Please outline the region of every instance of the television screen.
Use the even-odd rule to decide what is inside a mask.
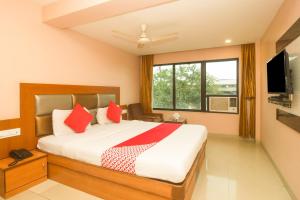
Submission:
[[[285,58],[287,55],[288,54],[284,51],[283,51],[278,54],[272,59],[267,63],[267,73],[268,89],[268,93],[287,93],[286,76],[287,76],[285,72],[286,70],[286,63]]]

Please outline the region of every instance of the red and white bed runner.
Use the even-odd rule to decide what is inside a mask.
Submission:
[[[103,167],[115,170],[135,174],[135,162],[138,156],[142,153],[156,144],[172,133],[182,125],[180,124],[163,123],[147,131],[128,140],[106,150],[101,156],[101,163],[102,167]]]

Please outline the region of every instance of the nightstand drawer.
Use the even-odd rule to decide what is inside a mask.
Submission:
[[[8,192],[15,189],[23,186],[34,181],[46,176],[47,174],[47,158],[45,157],[33,161],[28,163],[23,164],[15,168],[10,169],[6,171],[5,176],[6,183],[5,188],[6,192]]]

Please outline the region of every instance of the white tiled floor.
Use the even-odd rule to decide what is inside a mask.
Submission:
[[[240,139],[229,137],[210,135],[208,141],[206,155],[206,162],[203,166],[199,177],[197,181],[196,188],[193,195],[192,200],[287,200],[291,199],[288,193],[274,167],[266,154],[260,145],[252,142]],[[50,180],[45,182],[32,188],[9,199],[10,200],[92,200],[100,199]]]
[[[274,200],[287,200],[291,199],[277,172],[271,162],[269,158],[263,149],[260,144],[255,144],[254,142],[237,138],[222,136],[210,135],[207,146],[206,155],[206,166],[203,166],[193,195],[193,200]]]

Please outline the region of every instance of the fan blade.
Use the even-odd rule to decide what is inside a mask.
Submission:
[[[111,31],[115,34],[121,35],[129,38],[136,39],[136,37],[132,35],[127,34],[116,30]]]
[[[134,40],[132,40],[128,38],[117,35],[113,35],[113,37],[123,40],[130,43],[136,44],[138,43]]]
[[[158,42],[170,40],[179,38],[178,37],[178,33],[171,33],[173,34],[169,34],[157,37],[152,38],[152,40],[150,41],[154,42]]]
[[[114,35],[113,33],[113,37],[115,37],[126,41],[132,43],[136,44],[137,42],[136,38],[133,37],[125,34],[121,34],[123,33],[113,31]]]
[[[113,36],[125,39],[136,43],[137,42],[137,38],[134,36],[121,32],[115,30],[111,31],[113,32]]]

